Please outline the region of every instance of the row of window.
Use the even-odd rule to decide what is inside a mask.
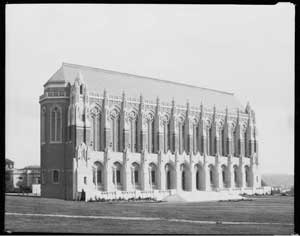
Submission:
[[[181,123],[178,127],[178,149],[179,153],[185,152],[189,153],[191,152],[196,153],[199,151],[202,155],[205,151],[209,155],[215,155],[217,152],[224,156],[230,154],[230,153],[236,156],[240,155],[249,156],[256,152],[256,141],[252,144],[247,138],[247,132],[243,133],[244,138],[243,142],[237,138],[235,131],[232,133],[233,140],[230,145],[229,139],[226,139],[224,133],[224,129],[221,130],[219,134],[219,141],[215,137],[213,140],[212,128],[208,128],[206,132],[206,140],[204,140],[204,136],[199,137],[199,126],[194,124],[193,127],[193,131],[190,139],[185,138],[185,124]],[[138,141],[141,140],[140,146],[144,147],[151,153],[155,153],[159,145],[162,145],[161,149],[166,153],[169,150],[174,153],[176,138],[171,135],[170,123],[165,123],[163,130],[163,140],[159,144],[159,140],[157,137],[157,143],[155,146],[155,136],[154,121],[147,121],[147,135],[143,141],[140,137],[139,139],[138,128],[138,119],[130,121],[128,148],[133,152],[140,152],[141,148],[138,145]],[[62,110],[56,106],[50,109],[50,142],[62,142]],[[103,130],[101,126],[101,115],[92,117],[91,126],[92,133],[91,138],[91,145],[95,151],[100,151],[104,150]],[[113,151],[123,151],[125,147],[121,142],[121,134],[124,137],[120,124],[120,117],[111,119],[111,140],[110,145]],[[46,115],[46,111],[44,107],[42,111],[41,130],[41,140],[43,144],[46,139],[45,127]]]
[[[206,134],[206,140],[204,140],[204,136],[199,137],[199,126],[194,124],[193,127],[193,131],[190,139],[185,138],[185,124],[183,123],[178,125],[178,150],[181,154],[183,151],[196,153],[199,151],[202,155],[205,151],[209,155],[215,155],[218,149],[218,153],[224,156],[230,154],[230,153],[236,156],[240,155],[249,156],[256,152],[256,142],[251,143],[249,139],[247,142],[247,135],[246,130],[243,134],[244,140],[237,139],[235,131],[231,134],[233,138],[232,142],[225,138],[224,129],[220,131],[218,141],[216,137],[213,140],[212,128],[208,128]],[[165,153],[169,150],[174,153],[175,149],[175,137],[172,136],[170,127],[170,123],[165,123],[163,130],[163,139],[160,144],[157,137],[157,145],[155,145],[155,135],[159,136],[155,132],[154,125],[154,121],[147,121],[147,134],[144,141],[142,140],[137,128],[138,123],[137,120],[131,120],[130,123],[128,147],[132,152],[139,152],[142,150],[138,146],[138,140],[141,140],[140,146],[144,146],[148,151],[150,153],[155,153],[155,147],[162,145],[162,149]],[[121,144],[121,136],[125,137],[125,133],[122,132],[120,126],[120,118],[111,119],[111,141],[110,145],[113,151],[120,152],[124,150],[124,140]],[[95,151],[100,151],[104,150],[102,137],[104,137],[101,125],[101,116],[92,117],[92,138],[91,142],[92,146]]]
[[[93,183],[98,186],[103,184],[103,167],[101,163],[96,163],[96,167],[93,171]],[[118,185],[122,185],[122,177],[121,173],[122,164],[115,162],[112,173],[112,180],[113,184]],[[174,187],[174,169],[170,164],[166,164],[165,170],[166,172],[166,186],[168,190]],[[140,185],[140,169],[138,164],[134,163],[132,166],[131,175],[131,183],[134,185]],[[152,185],[156,185],[156,175],[157,169],[154,164],[150,164],[149,177],[149,183]],[[228,175],[227,171],[228,171],[227,167],[223,165],[221,169],[222,182],[224,187],[229,187]],[[209,165],[209,178],[210,184],[213,188],[216,182],[215,177],[215,170],[213,165]],[[233,169],[234,187],[238,187],[240,183],[239,182],[239,170],[237,166],[234,166]],[[196,175],[196,187],[199,191],[201,189],[200,184],[200,180],[202,175],[203,177],[202,168],[197,168]],[[186,190],[186,170],[183,164],[181,170],[182,189]],[[246,186],[250,187],[250,170],[249,166],[245,166],[245,180]],[[84,177],[84,183],[87,184],[87,177]]]
[[[62,111],[60,107],[56,106],[50,109],[50,142],[61,142],[62,140]],[[41,125],[41,142],[44,143],[46,142],[46,109],[44,106],[42,110]]]

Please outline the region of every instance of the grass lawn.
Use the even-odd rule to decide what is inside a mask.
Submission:
[[[135,217],[158,217],[162,220],[147,221],[139,220],[65,218],[41,216],[6,215],[5,220],[5,229],[17,232],[48,232],[93,233],[134,233],[145,234],[145,233],[192,234],[292,234],[294,226],[285,224],[293,224],[293,216],[294,212],[293,207],[294,198],[287,196],[283,197],[279,196],[260,197],[256,198],[252,201],[228,202],[184,203],[143,203],[131,202],[127,203],[87,202],[77,202],[52,199],[30,197],[10,196],[6,196],[6,212],[19,213],[56,214],[86,216],[112,216]],[[168,219],[178,219],[204,221],[221,221],[244,222],[275,223],[284,223],[276,225],[266,224],[262,225],[252,224],[232,225],[187,223],[169,221]]]

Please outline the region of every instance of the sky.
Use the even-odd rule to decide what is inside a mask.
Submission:
[[[72,5],[50,4],[6,5],[6,144],[5,157],[14,161],[17,169],[27,165],[40,164],[40,113],[39,96],[43,94],[43,85],[60,66],[64,62],[90,66],[190,84],[234,93],[244,106],[249,101],[256,114],[259,144],[259,159],[261,173],[294,174],[294,55],[295,7],[288,2],[274,5],[136,5],[131,4],[125,5],[94,4],[86,5],[76,4]]]

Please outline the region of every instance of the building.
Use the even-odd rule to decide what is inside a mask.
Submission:
[[[5,191],[8,192],[13,190],[13,177],[14,163],[13,161],[9,159],[5,159]]]
[[[178,83],[95,68],[64,63],[44,85],[44,94],[40,96],[41,116],[41,169],[42,173],[41,190],[42,197],[48,197],[66,199],[78,199],[83,190],[88,198],[105,197],[103,198],[127,197],[139,194],[143,196],[166,195],[182,191],[198,192],[203,191],[239,191],[248,190],[254,192],[260,188],[261,180],[259,172],[258,153],[258,140],[254,112],[248,103],[244,108],[232,93],[225,92]]]
[[[40,184],[40,167],[38,166],[27,166],[22,169],[18,169],[14,168],[14,162],[8,159],[6,159],[6,192],[20,191],[27,190],[25,191],[30,191],[32,190],[32,186],[33,184],[38,185]]]

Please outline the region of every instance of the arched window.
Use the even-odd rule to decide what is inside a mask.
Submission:
[[[227,185],[227,180],[226,175],[227,169],[225,165],[223,165],[221,166],[222,174],[222,182],[224,187],[228,186]]]
[[[140,168],[139,163],[138,165],[135,161],[132,165],[132,183],[135,189],[138,189],[140,184]]]
[[[46,142],[46,107],[44,107],[42,108],[41,121],[41,142],[42,144]]]
[[[173,166],[172,168],[171,164],[167,163],[165,166],[166,176],[166,189],[169,189],[173,188],[172,176],[173,172]]]
[[[55,106],[55,107],[51,109],[51,113],[50,120],[51,118],[50,126],[51,124],[50,133],[50,137],[51,142],[61,142],[62,140],[62,114],[61,109],[57,106]]]
[[[214,169],[213,165],[209,165],[209,178],[211,187],[214,187]]]
[[[98,161],[94,163],[94,171],[95,171],[93,175],[93,181],[99,188],[103,183],[103,165],[99,162]]]
[[[186,181],[187,181],[186,177],[186,173],[187,169],[185,164],[181,164],[180,168],[181,172],[181,184],[182,190],[187,190],[187,186]]]
[[[200,186],[199,175],[199,171],[197,168],[196,175],[196,189],[199,190],[200,190]]]
[[[238,167],[236,165],[233,167],[234,173],[234,182],[236,188],[238,185]]]
[[[101,131],[101,114],[99,113],[97,114],[91,114],[91,129],[92,133],[91,138],[91,143],[94,151],[100,151],[101,149],[101,136],[102,138]]]
[[[245,166],[245,178],[246,186],[249,187],[250,185],[250,171],[249,166]]]
[[[157,172],[157,168],[155,164],[154,163],[150,163],[149,166],[149,174],[150,174],[149,178],[149,182],[152,187],[157,185],[157,177],[156,179]]]
[[[122,181],[121,174],[122,166],[119,162],[115,162],[113,166],[113,176],[112,174],[113,179],[113,183],[117,189],[122,190]]]

